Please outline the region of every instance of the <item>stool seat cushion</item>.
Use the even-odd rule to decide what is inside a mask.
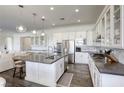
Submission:
[[[15,61],[15,64],[22,63],[24,62],[22,61]]]
[[[21,64],[17,65],[14,66],[17,68],[25,67],[24,66],[24,64],[19,65]]]

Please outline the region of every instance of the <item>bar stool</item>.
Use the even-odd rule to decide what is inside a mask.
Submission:
[[[20,60],[21,61],[16,61],[14,62],[15,64],[14,72],[13,75],[14,78],[17,70],[18,68],[19,70],[20,71],[16,73],[20,73],[20,78],[22,78],[22,74],[24,73],[23,69],[24,70],[25,65],[24,61]]]

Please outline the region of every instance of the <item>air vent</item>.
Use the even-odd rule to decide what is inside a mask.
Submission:
[[[33,17],[34,16],[38,15],[36,13],[32,13]]]
[[[24,6],[22,5],[17,5],[21,8],[24,8]]]
[[[60,18],[60,20],[65,20],[65,18]]]

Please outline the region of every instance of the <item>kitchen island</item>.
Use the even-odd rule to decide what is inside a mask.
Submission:
[[[25,80],[26,80],[37,83],[48,86],[56,86],[57,84],[57,82],[64,72],[64,57],[68,55],[59,54],[55,54],[43,53],[32,53],[28,56],[27,56],[25,60],[26,60],[26,75]]]

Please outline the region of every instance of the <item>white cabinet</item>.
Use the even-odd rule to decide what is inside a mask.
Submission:
[[[64,32],[64,39],[62,40],[68,40],[68,36],[69,32]]]
[[[76,52],[75,55],[75,63],[77,63],[88,64],[88,53],[84,52]]]
[[[86,40],[86,45],[90,46],[93,45],[93,31],[92,30],[88,30],[86,33],[86,38],[85,36]],[[85,40],[85,39],[84,38],[84,40]]]
[[[56,73],[56,81],[59,79],[64,72],[64,58],[63,58],[59,60],[55,63],[56,67],[55,71]]]
[[[100,80],[102,88],[103,87],[124,87],[124,76],[117,75],[107,74],[101,73],[101,80]]]
[[[101,46],[105,46],[105,18],[104,16],[101,20]]]
[[[124,36],[123,32],[124,28],[123,29],[124,24],[123,19],[124,21],[124,6],[116,5],[108,5],[110,6],[106,6],[98,19],[96,24],[94,28],[95,32],[94,30],[93,40],[94,38],[94,45],[102,46],[111,47],[120,48],[124,48],[124,41],[123,43]]]
[[[124,76],[111,74],[105,73],[103,73],[99,72],[98,68],[97,67],[94,62],[94,61],[90,56],[90,54],[88,58],[89,60],[89,67],[92,80],[94,88],[95,87],[124,87]]]
[[[32,46],[40,46],[48,44],[47,43],[47,36],[45,35],[46,36],[37,35],[33,35],[32,37],[31,35]]]
[[[95,82],[94,79],[95,81],[94,76],[94,67],[95,65],[93,59],[89,56],[91,55],[88,56],[89,62],[89,68],[92,81],[93,85],[95,85]]]
[[[32,81],[38,80],[38,63],[28,62],[26,62],[26,65],[29,67],[26,67],[26,77],[27,75],[29,79],[30,77],[31,82]]]
[[[60,59],[55,62],[51,64],[47,64],[40,62],[42,63],[26,61],[26,75],[25,79],[29,81],[37,83],[48,86],[56,86],[58,80],[64,72],[64,58],[62,58]]]
[[[101,86],[101,75],[96,66],[94,66],[93,70],[94,68],[94,86],[97,87]]]
[[[112,32],[111,34],[112,30],[112,16],[110,15],[112,15],[111,11],[112,13],[111,8],[112,7],[109,7],[106,12],[105,15],[105,42],[106,40],[105,45],[109,47],[110,46],[112,45]]]
[[[62,42],[62,33],[54,33],[53,36],[53,41],[58,42]]]
[[[114,46],[118,46],[117,47],[121,46],[122,37],[121,36],[122,32],[121,29],[122,31],[121,27],[122,22],[121,24],[122,21],[122,17],[123,18],[121,14],[124,13],[122,11],[122,7],[118,5],[116,5],[112,7],[113,9],[113,42]],[[122,26],[123,26],[123,25],[122,24]]]
[[[71,40],[75,40],[75,32],[68,32],[68,39]]]

